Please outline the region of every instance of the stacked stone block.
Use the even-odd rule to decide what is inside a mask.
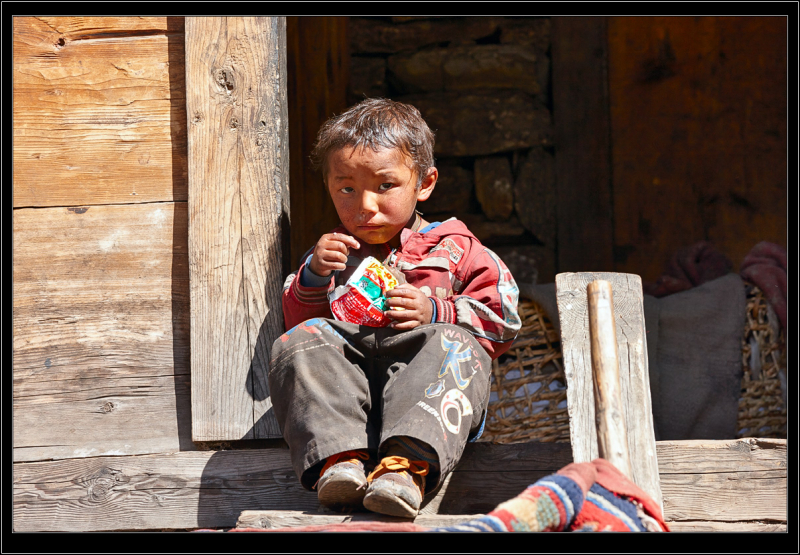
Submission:
[[[531,283],[555,280],[555,177],[553,153],[552,107],[550,99],[550,19],[534,17],[351,17],[350,21],[351,75],[349,98],[352,105],[365,97],[384,97],[412,104],[418,108],[436,135],[435,158],[440,177],[434,195],[419,207],[428,220],[442,220],[454,215],[465,222],[486,245],[496,251],[507,262],[518,281]]]

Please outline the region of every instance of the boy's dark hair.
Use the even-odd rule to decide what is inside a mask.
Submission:
[[[398,148],[412,160],[412,169],[418,173],[417,187],[419,186],[428,169],[434,165],[433,149],[434,145],[434,135],[416,108],[410,105],[382,98],[368,98],[353,106],[343,113],[330,119],[321,127],[311,154],[311,160],[314,168],[322,171],[323,179],[327,179],[328,168],[327,161],[331,152],[346,147],[367,147],[375,151],[381,148]]]

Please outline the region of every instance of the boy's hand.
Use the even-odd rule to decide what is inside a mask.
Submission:
[[[322,236],[317,243],[314,250],[309,267],[312,272],[320,276],[326,277],[330,275],[333,271],[345,269],[349,248],[360,249],[360,244],[354,237],[340,233],[330,233]]]
[[[390,325],[393,329],[404,330],[409,330],[418,326],[431,323],[432,315],[432,307],[427,295],[419,289],[407,283],[398,286],[386,292],[386,306],[390,308],[383,313],[393,321]],[[405,310],[391,310],[396,308],[402,308]]]

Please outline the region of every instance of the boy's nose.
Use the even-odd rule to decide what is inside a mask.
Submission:
[[[377,195],[374,193],[369,191],[365,191],[361,199],[361,213],[365,215],[371,215],[377,213],[379,210]]]

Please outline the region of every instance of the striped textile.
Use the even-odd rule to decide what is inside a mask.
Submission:
[[[464,523],[436,528],[423,527],[412,523],[368,522],[354,522],[326,525],[319,525],[269,530],[239,529],[230,531],[296,531],[301,532],[324,531],[451,532],[486,532],[571,531],[584,532],[617,531],[625,532],[668,531],[659,507],[648,495],[605,460],[597,459],[589,463],[572,463],[554,474],[542,478],[512,499],[502,503],[489,513]]]

